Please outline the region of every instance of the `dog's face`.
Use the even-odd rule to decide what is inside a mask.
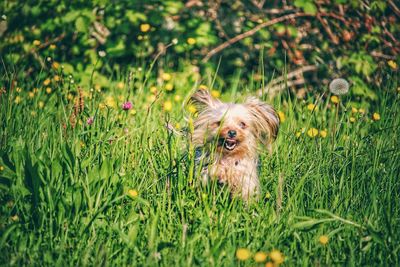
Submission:
[[[194,104],[196,104],[199,110],[199,114],[194,123],[193,141],[196,146],[203,146],[206,144],[215,145],[218,153],[233,155],[255,154],[257,143],[257,140],[266,145],[270,144],[276,137],[279,126],[279,120],[277,115],[272,107],[254,98],[249,98],[246,102],[242,104],[224,103],[214,98],[205,90],[198,90],[191,98]]]

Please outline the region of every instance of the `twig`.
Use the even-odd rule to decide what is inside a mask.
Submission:
[[[323,18],[322,18],[320,14],[318,13],[316,16],[317,18],[321,23],[328,35],[332,42],[336,45],[340,42],[339,41],[338,37],[334,34],[329,26],[328,22]]]
[[[392,0],[388,1],[388,2],[390,6],[397,15],[400,16],[400,10],[395,4]]]
[[[207,62],[211,57],[224,49],[229,46],[241,40],[254,34],[264,27],[267,27],[286,20],[293,19],[299,17],[312,16],[312,15],[304,13],[293,13],[295,14],[291,14],[276,18],[258,25],[252,29],[248,31],[238,35],[232,38],[225,42],[208,52],[206,56],[203,58],[202,62]]]

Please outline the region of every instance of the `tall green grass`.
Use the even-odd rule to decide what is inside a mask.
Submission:
[[[0,241],[0,261],[2,265],[150,265],[179,266],[202,265],[206,266],[263,265],[251,259],[240,263],[234,254],[238,248],[248,248],[252,253],[277,249],[284,254],[284,265],[391,265],[399,265],[400,245],[400,164],[399,127],[400,95],[396,90],[396,81],[379,92],[379,100],[369,106],[364,113],[351,113],[351,96],[343,97],[339,105],[332,104],[327,93],[323,98],[310,95],[304,100],[297,100],[285,93],[276,98],[274,105],[285,115],[273,153],[263,152],[261,172],[262,196],[260,201],[246,205],[241,199],[231,198],[227,190],[212,183],[205,188],[199,187],[188,142],[185,137],[168,132],[165,123],[186,125],[183,117],[190,116],[180,100],[175,103],[174,96],[179,94],[183,100],[189,93],[191,85],[176,86],[172,92],[165,92],[161,84],[152,98],[149,89],[156,82],[137,72],[131,75],[117,75],[110,83],[110,88],[99,93],[95,86],[95,76],[91,87],[82,89],[91,95],[84,98],[84,110],[77,112],[73,128],[74,97],[79,96],[77,86],[63,73],[44,72],[34,79],[21,79],[8,72],[2,78],[5,90],[0,97],[0,198],[1,202]],[[105,94],[122,95],[113,108],[98,108]],[[60,82],[51,81],[52,93],[46,93],[44,80],[55,75],[62,77]],[[306,132],[314,127],[320,131],[326,129],[327,136],[309,137]],[[228,89],[221,99],[243,99],[234,85],[236,95]],[[122,110],[121,105],[128,98],[133,102],[136,113]],[[255,84],[239,89],[246,94],[255,94]],[[172,112],[163,111],[163,103],[170,98],[172,103]],[[325,235],[330,239],[326,245],[319,243],[319,237]],[[319,109],[312,111],[306,108],[308,103],[314,103]],[[374,111],[380,114],[380,121],[370,120]],[[95,117],[92,126],[85,123],[89,117]],[[39,91],[32,97],[28,96],[36,86]],[[135,190],[139,196],[134,196],[130,190]],[[363,108],[363,102],[356,108]]]

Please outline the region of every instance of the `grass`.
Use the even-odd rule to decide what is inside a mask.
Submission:
[[[228,191],[213,183],[204,189],[198,186],[187,138],[167,132],[164,125],[168,123],[184,125],[183,114],[190,115],[181,104],[191,87],[178,85],[170,92],[165,92],[163,84],[149,91],[156,81],[139,76],[122,83],[122,78],[110,80],[110,88],[101,92],[93,85],[94,91],[87,90],[80,104],[78,89],[69,77],[60,72],[48,71],[31,80],[16,78],[9,72],[2,77],[6,92],[0,95],[0,198],[1,202],[0,241],[0,264],[5,265],[150,265],[179,266],[201,265],[210,266],[263,266],[251,258],[239,263],[235,252],[242,247],[240,257],[246,259],[248,253],[279,251],[284,255],[284,265],[391,265],[400,265],[400,179],[400,129],[400,97],[395,82],[379,91],[379,100],[367,107],[366,102],[358,102],[357,112],[351,113],[351,96],[342,97],[338,105],[331,103],[329,94],[322,98],[308,95],[305,101],[295,99],[284,93],[273,104],[285,115],[272,156],[263,151],[261,173],[262,197],[259,202],[247,205],[237,198],[230,198]],[[129,97],[136,112],[122,110],[121,105]],[[226,100],[244,98],[228,90],[221,97]],[[318,130],[317,136],[311,138],[307,133],[312,127]],[[247,94],[254,94],[254,86],[241,89]],[[318,108],[312,112],[306,107],[313,102]],[[374,111],[380,115],[380,120],[370,120]],[[172,111],[168,112],[169,106],[163,103],[170,98]],[[105,101],[114,108],[98,106]],[[92,125],[87,124],[88,117],[95,117]],[[320,131],[326,129],[327,136],[322,138]],[[54,81],[54,75],[59,75],[60,81]],[[53,88],[50,93],[45,92],[47,87]],[[117,99],[107,98],[108,93]],[[174,100],[177,94],[182,98]]]

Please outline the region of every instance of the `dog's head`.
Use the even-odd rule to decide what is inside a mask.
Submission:
[[[197,107],[199,111],[198,117],[194,120],[194,131],[192,139],[193,143],[197,146],[203,146],[207,144],[215,144],[218,152],[224,154],[247,154],[256,152],[257,140],[268,147],[276,138],[279,127],[279,119],[274,109],[265,103],[253,97],[249,98],[242,104],[224,103],[217,99],[213,98],[207,90],[197,90],[190,99]]]

